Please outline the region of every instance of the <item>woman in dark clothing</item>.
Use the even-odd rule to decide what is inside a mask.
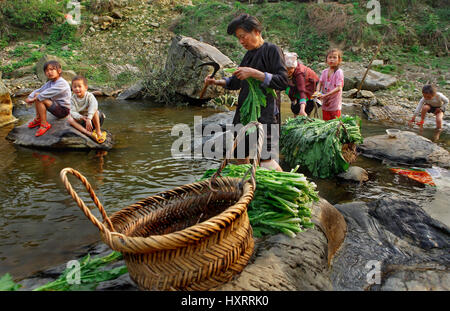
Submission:
[[[205,78],[205,83],[219,85],[227,89],[234,90],[240,90],[236,112],[233,120],[233,124],[237,124],[241,123],[240,116],[240,108],[248,95],[249,89],[246,79],[251,77],[261,81],[261,88],[270,88],[281,91],[286,89],[288,84],[287,72],[282,52],[280,48],[273,44],[264,41],[261,35],[262,27],[259,21],[254,17],[247,14],[241,14],[230,22],[228,26],[227,33],[236,36],[241,44],[247,51],[238,69],[234,72],[232,77],[218,80],[209,77]],[[278,141],[271,142],[272,138],[277,141],[280,133],[272,133],[271,129],[279,129],[277,116],[280,112],[276,104],[276,98],[269,94],[263,91],[266,95],[266,107],[261,107],[261,114],[258,121],[264,125],[267,125],[267,130],[265,134],[267,141],[268,151],[274,151],[269,149],[272,144],[278,145]],[[272,169],[283,170],[273,158],[279,155],[272,154],[267,157],[261,156],[261,166]],[[278,126],[270,126],[273,124]]]

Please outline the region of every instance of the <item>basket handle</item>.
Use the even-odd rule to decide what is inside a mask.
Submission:
[[[260,162],[260,158],[263,144],[264,140],[264,133],[263,129],[262,124],[256,121],[252,121],[243,127],[239,132],[234,142],[233,146],[226,156],[218,170],[214,173],[209,182],[209,186],[211,190],[216,191],[212,186],[212,182],[219,176],[221,177],[220,173],[221,173],[228,163],[228,159],[231,158],[238,144],[245,136],[246,131],[251,127],[256,127],[258,131],[257,151],[253,161],[252,165],[248,171],[244,175],[240,184],[244,184],[244,180],[250,171],[251,173],[250,182],[252,183],[254,190],[256,187],[255,175],[256,173],[256,166],[258,166]]]
[[[102,232],[106,233],[110,231],[115,231],[111,221],[108,216],[104,208],[95,194],[91,185],[83,175],[77,171],[71,168],[65,168],[60,172],[60,176],[68,192],[76,202],[80,208],[84,213],[89,220]],[[83,184],[86,188],[89,193],[91,198],[97,207],[102,215],[103,219],[109,225],[109,229],[94,216],[84,202],[78,195],[68,180],[67,173],[71,174],[78,178]]]

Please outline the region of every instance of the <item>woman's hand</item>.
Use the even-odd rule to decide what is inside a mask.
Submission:
[[[216,79],[212,78],[210,78],[209,74],[205,79],[204,81],[205,85],[212,85],[216,84],[215,81],[216,83]]]
[[[256,69],[249,67],[238,67],[238,69],[232,74],[234,75],[240,80],[244,80],[251,77],[261,81],[264,81],[265,76],[264,73]]]

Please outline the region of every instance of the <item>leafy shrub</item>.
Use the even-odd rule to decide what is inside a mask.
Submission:
[[[43,30],[48,26],[56,22],[58,18],[63,17],[63,12],[65,8],[66,0],[62,1],[48,0],[23,0],[19,1],[7,0],[0,3],[0,10],[10,24],[27,29],[38,30]]]

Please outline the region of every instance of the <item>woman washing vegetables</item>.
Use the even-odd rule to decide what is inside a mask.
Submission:
[[[279,134],[278,120],[277,116],[280,112],[276,104],[276,100],[273,90],[277,90],[281,91],[286,89],[288,84],[287,72],[281,49],[275,45],[264,41],[261,34],[262,30],[262,24],[254,17],[244,13],[238,16],[231,21],[228,26],[227,31],[228,35],[235,35],[238,39],[240,43],[247,51],[242,60],[240,65],[231,77],[223,79],[217,80],[213,78],[205,77],[205,84],[209,85],[213,84],[218,85],[231,90],[240,90],[237,107],[233,121],[233,124],[245,124],[251,121],[258,121],[265,126],[265,144],[268,154],[261,153],[261,167],[283,171],[276,160],[278,157],[277,150],[272,149],[278,149]],[[263,94],[263,101],[259,100],[252,95],[249,82],[254,82],[256,79],[258,83],[257,91]],[[248,105],[257,104],[257,110],[249,109]],[[246,156],[248,157],[248,141],[246,141]],[[252,100],[245,100],[250,96]],[[250,112],[257,111],[256,115]]]

